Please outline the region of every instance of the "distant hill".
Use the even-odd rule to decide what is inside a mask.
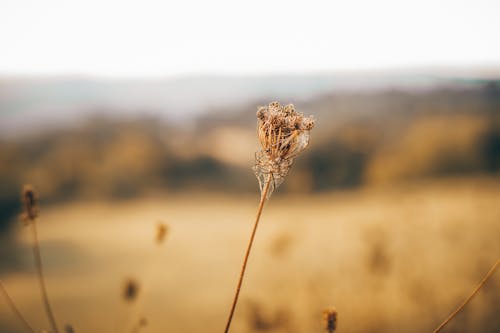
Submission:
[[[82,120],[72,126],[40,131],[25,131],[29,124],[40,126],[23,111],[18,127],[8,128],[17,135],[0,139],[0,230],[20,211],[19,191],[24,183],[35,184],[47,204],[83,198],[127,199],[154,192],[199,191],[256,192],[257,186],[252,170],[257,142],[255,131],[255,106],[269,102],[264,97],[250,102],[209,109],[210,113],[194,112],[189,126],[180,126],[159,117],[146,116],[123,101],[113,109],[118,114],[89,117],[88,113],[79,114],[70,108],[69,114]],[[370,185],[417,181],[428,178],[457,177],[486,174],[500,176],[500,83],[483,81],[421,90],[396,88],[379,91],[350,90],[329,92],[296,103],[298,110],[317,119],[309,148],[296,162],[289,178],[278,192],[307,193]],[[49,124],[55,115],[49,108],[47,113],[36,111],[39,104],[35,100],[32,106],[38,117]],[[67,100],[85,109],[82,90]],[[16,99],[28,105],[26,85],[21,83],[22,92]],[[45,97],[48,104],[56,105],[62,98],[59,91],[52,99]],[[135,115],[133,120],[123,116],[126,112]],[[7,127],[3,120],[9,118],[2,114],[2,126]],[[95,113],[105,110],[95,107]],[[153,98],[149,104],[159,103]],[[125,111],[119,107],[131,107]]]
[[[209,111],[228,110],[257,101],[279,100],[296,103],[306,101],[325,94],[335,92],[363,92],[395,89],[406,90],[419,90],[447,86],[474,86],[486,75],[500,78],[500,69],[477,71],[437,70],[424,70],[353,72],[317,74],[261,76],[199,76],[157,79],[135,79],[121,80],[78,77],[34,78],[0,78],[0,132],[4,135],[14,134],[24,129],[38,129],[70,123],[86,118],[90,115],[99,113],[120,117],[152,116],[176,122],[189,121]]]

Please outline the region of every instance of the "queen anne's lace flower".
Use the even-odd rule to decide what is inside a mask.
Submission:
[[[314,126],[314,121],[312,117],[306,117],[302,114],[296,111],[292,104],[284,106],[277,102],[273,102],[265,107],[260,107],[257,112],[258,124],[258,135],[261,147],[255,154],[255,162],[254,171],[259,182],[261,193],[264,189],[266,183],[269,179],[270,184],[267,196],[269,198],[275,189],[283,182],[291,167],[296,156],[302,152],[308,145],[309,141],[309,132]]]

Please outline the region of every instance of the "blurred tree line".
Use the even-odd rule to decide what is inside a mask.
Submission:
[[[0,139],[0,228],[5,228],[20,209],[20,190],[23,183],[31,183],[39,189],[44,204],[80,198],[106,198],[121,199],[132,198],[153,191],[200,191],[255,192],[258,187],[251,170],[253,151],[242,139],[258,141],[254,135],[256,106],[242,106],[240,111],[210,113],[200,118],[197,123],[184,127],[167,124],[156,119],[132,119],[125,120],[95,117],[77,126],[55,129],[41,133],[26,132],[12,139]],[[297,161],[292,169],[293,177],[288,178],[280,192],[292,192],[305,193],[374,184],[406,182],[427,178],[481,174],[498,174],[500,166],[500,83],[493,81],[465,85],[460,88],[455,87],[416,91],[348,92],[325,95],[296,105],[297,109],[317,117],[317,126],[312,133],[311,147]],[[231,138],[218,135],[228,128],[233,129]],[[237,159],[242,153],[249,158]]]

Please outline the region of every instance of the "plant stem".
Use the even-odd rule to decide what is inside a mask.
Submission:
[[[232,305],[226,326],[224,332],[228,333],[232,321],[233,315],[235,310],[239,295],[249,256],[252,246],[258,225],[260,218],[267,196],[272,178],[273,176],[269,175],[261,194],[260,202],[258,208],[256,218],[251,235],[246,251],[237,286]]]
[[[53,331],[56,333],[59,333],[54,315],[51,308],[49,301],[45,283],[44,278],[42,262],[40,251],[38,238],[36,226],[36,220],[32,220],[30,224],[32,225],[33,239],[33,253],[35,260],[39,283],[43,301],[46,312],[48,318]]]
[[[0,279],[0,289],[5,297],[9,306],[16,316],[23,324],[27,330],[33,332],[31,333],[35,333],[35,331],[33,328],[27,321],[18,309],[10,296],[7,292],[4,286],[2,281]]]
[[[477,293],[494,273],[496,269],[497,269],[500,262],[500,259],[497,259],[495,263],[481,281],[476,287],[473,291],[456,310],[451,313],[433,332],[434,333],[440,332],[470,301]]]

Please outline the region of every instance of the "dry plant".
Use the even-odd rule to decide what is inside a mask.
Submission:
[[[140,290],[139,284],[135,279],[131,278],[124,283],[122,291],[122,296],[125,301],[129,303],[130,303],[134,302],[137,298],[139,293],[139,288]]]
[[[22,192],[22,201],[25,210],[21,217],[25,225],[30,225],[32,230],[32,247],[41,295],[48,320],[54,333],[59,333],[57,326],[55,317],[50,304],[43,271],[43,267],[39,243],[36,224],[39,211],[37,194],[31,185],[24,185]],[[35,332],[33,328],[24,317],[17,307],[5,288],[2,282],[0,280],[0,289],[5,297],[10,308],[28,331]]]
[[[4,296],[7,301],[7,303],[15,315],[27,330],[33,333],[35,333],[34,329],[28,322],[19,310],[5,288],[2,281],[0,279],[0,290]]]
[[[465,307],[478,292],[485,284],[488,280],[494,273],[498,267],[500,263],[500,259],[497,259],[493,266],[490,269],[473,291],[462,303],[462,304],[447,317],[433,332],[434,333],[438,333]]]
[[[55,333],[59,333],[57,326],[56,320],[50,304],[43,271],[43,267],[39,243],[36,224],[39,210],[38,205],[38,198],[34,188],[30,185],[25,185],[22,194],[23,201],[25,208],[25,212],[23,215],[23,220],[26,225],[31,225],[32,234],[33,238],[32,242],[33,256],[34,256],[37,273],[40,289],[44,306],[48,320],[52,329]]]
[[[149,263],[146,266],[143,273],[142,294],[134,306],[134,310],[131,314],[131,319],[136,318],[131,332],[138,332],[143,328],[147,326],[147,320],[142,313],[144,308],[145,300],[148,290],[152,283],[152,278],[161,265],[159,261],[161,259],[160,255],[170,231],[170,226],[162,221],[157,222],[154,234],[155,252],[151,255]]]
[[[159,245],[161,245],[164,241],[167,235],[169,230],[169,226],[162,222],[160,222],[157,224],[156,231],[156,236],[155,234],[156,243]]]
[[[150,261],[142,272],[141,285],[135,278],[128,278],[122,286],[122,299],[127,305],[126,314],[118,315],[116,319],[115,331],[118,332],[122,331],[139,332],[142,328],[146,327],[148,322],[146,317],[141,314],[144,304],[144,297],[147,288],[150,284],[151,277],[154,275],[154,271],[160,266],[158,262],[160,251],[162,249],[170,230],[170,226],[160,220],[156,225],[154,232],[154,237],[153,242],[156,246],[154,255],[151,256]]]
[[[239,296],[248,260],[262,211],[265,201],[270,198],[275,189],[283,182],[291,167],[296,157],[308,146],[309,140],[309,132],[314,126],[314,121],[312,117],[306,117],[302,114],[296,111],[292,104],[284,106],[277,102],[272,102],[267,106],[259,108],[257,112],[257,127],[258,137],[261,148],[255,153],[255,162],[254,171],[259,182],[261,195],[253,228],[245,254],[238,282],[226,326],[224,332],[229,332],[230,327]]]
[[[120,293],[121,291],[121,299],[126,306],[116,315],[115,328],[114,330],[116,333],[121,332],[126,330],[128,325],[129,325],[132,309],[139,297],[139,294],[142,293],[142,287],[136,278],[128,277],[122,283]]]
[[[332,333],[335,331],[337,323],[337,311],[333,308],[328,308],[323,311],[323,328],[330,333]]]

